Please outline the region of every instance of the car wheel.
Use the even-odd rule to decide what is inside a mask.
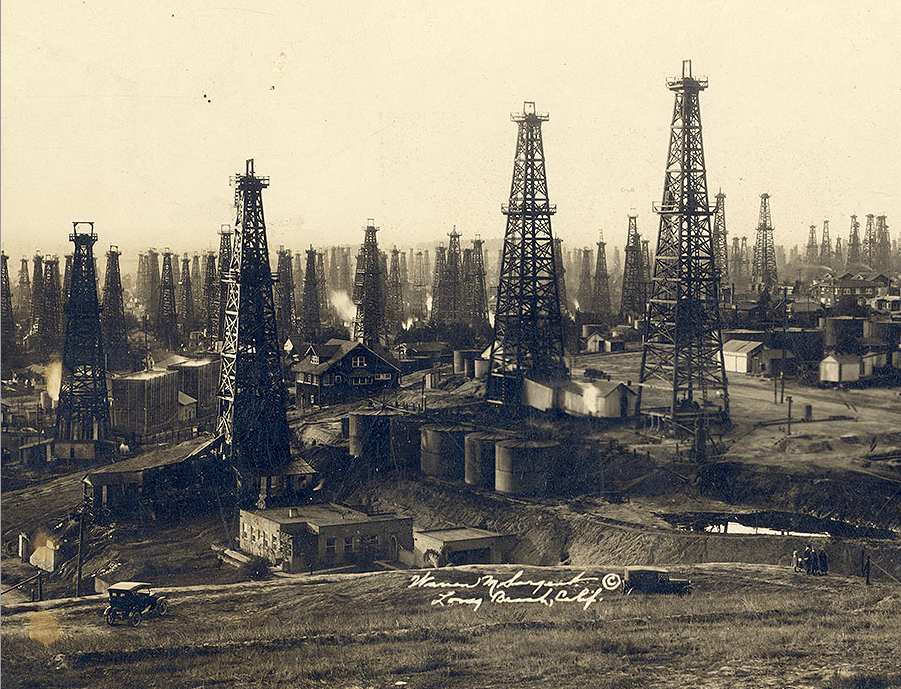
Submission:
[[[138,611],[134,611],[130,616],[129,621],[131,626],[135,627],[139,625],[142,619],[142,614]]]
[[[107,609],[104,614],[105,620],[109,626],[114,626],[115,622],[115,613],[111,609]]]
[[[166,614],[168,610],[168,605],[166,599],[159,599],[156,605],[156,611],[159,616],[162,616]]]

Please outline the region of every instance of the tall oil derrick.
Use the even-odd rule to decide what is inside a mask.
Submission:
[[[302,333],[303,338],[308,341],[313,341],[317,339],[322,328],[317,270],[317,253],[311,245],[306,252],[306,264],[303,284],[302,307],[301,313]]]
[[[14,315],[8,268],[8,256],[0,251],[0,261],[2,261],[2,277],[0,277],[0,287],[2,303],[2,312],[0,312],[0,333],[2,333],[2,342],[0,342],[0,354],[4,363],[9,362],[18,351],[17,329]]]
[[[428,308],[427,304],[428,284],[425,274],[423,251],[417,251],[414,258],[413,265],[413,269],[412,292],[410,302],[412,311],[411,316],[418,321],[425,321],[428,317]]]
[[[878,272],[886,274],[891,271],[892,258],[891,253],[891,244],[889,231],[886,215],[880,215],[876,217],[876,235],[874,255],[874,259],[872,267]]]
[[[580,311],[585,312],[589,311],[591,306],[592,284],[592,275],[591,271],[592,265],[593,253],[591,249],[586,248],[581,251],[581,262],[579,276],[579,285],[577,295],[578,307]]]
[[[41,304],[37,314],[35,331],[36,349],[40,357],[46,359],[62,352],[63,339],[64,317],[61,299],[61,292],[59,270],[59,259],[55,256],[48,256],[43,259],[44,274],[42,279]]]
[[[741,239],[741,255],[740,253],[742,275],[746,291],[750,289],[751,269],[752,263],[746,237],[744,235]]]
[[[212,319],[212,328],[210,339],[217,342],[223,342],[225,337],[225,311],[227,303],[229,284],[227,280],[229,271],[231,267],[231,259],[234,234],[231,226],[223,224],[220,228],[219,235],[218,269],[219,278],[214,313]]]
[[[564,360],[564,336],[551,217],[557,210],[549,201],[541,125],[549,115],[536,113],[534,102],[525,102],[522,113],[510,114],[518,128],[516,149],[509,201],[501,210],[507,216],[486,395],[489,401],[500,403],[520,403],[523,379],[558,379],[568,375]]]
[[[160,266],[160,258],[159,254],[155,248],[150,248],[147,254],[148,277],[149,293],[149,305],[148,316],[152,324],[157,323],[159,314],[160,290],[161,279]]]
[[[23,257],[20,264],[20,268],[18,276],[18,288],[16,292],[14,303],[14,312],[19,323],[24,329],[30,320],[31,304],[32,294],[28,259]]]
[[[407,255],[405,251],[400,251],[399,257],[400,263],[400,279],[401,287],[402,303],[407,304],[409,303],[410,295],[410,284],[408,266]]]
[[[861,245],[859,231],[859,223],[856,215],[852,215],[847,249],[846,265],[846,269],[850,269],[857,266],[861,263]]]
[[[823,223],[822,238],[820,246],[819,259],[820,264],[826,266],[831,266],[833,261],[833,253],[831,240],[829,230],[829,221],[824,219]]]
[[[139,252],[136,277],[135,282],[135,291],[137,300],[147,309],[149,301],[149,269],[147,255],[145,252]]]
[[[273,277],[271,273],[261,191],[269,185],[269,178],[255,176],[253,160],[248,159],[244,173],[235,174],[235,204],[237,213],[226,276],[227,292],[220,382],[217,433],[221,435],[223,456],[235,468],[242,483],[261,476],[267,476],[290,461],[290,433],[287,420],[287,395],[282,371],[273,292]]]
[[[645,303],[650,295],[651,289],[653,270],[649,246],[651,240],[642,240],[642,287]]]
[[[324,265],[324,257],[322,251],[317,254],[316,270],[317,272],[317,286],[319,301],[320,315],[320,319],[330,324],[334,322],[334,310],[329,301],[327,283],[325,278]]]
[[[190,333],[198,329],[197,316],[195,309],[194,288],[191,272],[191,257],[185,252],[182,261],[181,280],[179,293],[178,324],[182,344],[188,344],[190,340]]]
[[[558,297],[560,303],[561,317],[568,322],[572,317],[570,310],[570,304],[568,298],[566,283],[566,270],[563,258],[562,239],[558,237],[554,239],[554,248],[555,264],[557,272]]]
[[[613,270],[614,274],[620,274],[622,271],[622,264],[620,254],[620,250],[619,246],[615,246],[613,253]]]
[[[833,254],[833,267],[840,268],[845,265],[844,254],[844,248],[842,238],[841,236],[837,236],[835,242]]]
[[[768,291],[772,294],[778,285],[772,222],[769,204],[769,194],[765,193],[761,195],[761,204],[755,246],[755,258],[752,270],[752,282],[756,291]]]
[[[460,323],[466,320],[463,300],[462,267],[462,253],[459,239],[461,235],[454,229],[448,234],[449,240],[445,260],[445,264],[440,284],[441,298],[441,310],[434,312],[437,317],[432,320],[443,323]]]
[[[467,325],[472,326],[473,278],[472,248],[463,248],[462,253],[461,280],[462,298],[462,309],[464,321]]]
[[[489,324],[488,315],[488,304],[486,284],[486,274],[483,250],[483,241],[479,234],[472,241],[472,278],[471,325],[476,332],[487,328]]]
[[[70,239],[75,245],[69,297],[65,305],[66,323],[65,346],[62,363],[62,373],[56,424],[57,452],[62,444],[75,444],[106,440],[109,434],[109,404],[107,394],[106,369],[93,252],[93,246],[97,239],[92,222],[74,222]],[[79,226],[86,228],[79,232]]]
[[[176,287],[176,292],[181,284],[181,274],[180,265],[177,253],[173,253],[174,258],[172,264],[172,270],[173,282]]]
[[[191,265],[191,280],[193,291],[195,316],[199,319],[203,309],[203,274],[201,270],[201,258],[199,252],[194,252]]]
[[[727,234],[725,212],[725,201],[726,195],[720,190],[715,196],[714,219],[713,226],[714,255],[721,286],[729,281],[729,265],[727,243]]]
[[[444,322],[445,307],[443,302],[445,294],[442,284],[446,270],[446,247],[440,242],[435,251],[435,263],[433,272],[432,295],[432,299],[430,317],[430,322],[435,323]]]
[[[328,249],[329,261],[328,270],[326,276],[326,286],[327,290],[340,290],[340,280],[338,264],[338,253],[341,247],[333,246]],[[301,279],[295,279],[296,284],[303,284],[302,277],[302,273],[298,273]],[[300,260],[295,265],[295,269],[298,269],[300,265]]]
[[[625,319],[630,315],[639,316],[645,312],[646,306],[646,300],[643,287],[644,272],[641,239],[637,229],[637,215],[629,215],[627,241],[624,252],[625,256],[621,302],[619,316]]]
[[[204,251],[202,262],[202,274],[201,307],[198,315],[200,323],[199,327],[203,330],[207,345],[215,339],[213,323],[215,318],[214,314],[217,307],[217,303],[219,287],[219,278],[216,263],[216,255],[212,250]]]
[[[862,245],[862,262],[873,269],[875,261],[876,243],[875,214],[867,214],[867,219],[865,233]]]
[[[297,333],[295,303],[295,291],[293,261],[293,257],[290,250],[280,246],[277,252],[277,268],[278,280],[275,286],[275,309],[277,328],[281,347],[289,338],[295,347],[299,347],[300,343]]]
[[[400,261],[400,252],[396,247],[391,250],[391,260],[387,283],[386,328],[388,334],[395,335],[401,330],[404,320],[403,296],[402,289]]]
[[[30,316],[31,332],[36,333],[36,329],[40,313],[43,308],[43,295],[44,273],[43,256],[36,254],[33,258],[33,277],[31,283],[32,288],[31,293],[32,298],[31,303]]]
[[[385,344],[385,324],[384,320],[385,308],[384,303],[381,259],[376,236],[378,230],[373,219],[369,219],[365,228],[364,242],[358,257],[355,285],[355,302],[358,306],[354,325],[354,339],[368,347],[374,345]]]
[[[732,237],[732,247],[730,257],[730,277],[736,291],[740,292],[744,291],[744,286],[742,282],[741,255],[740,239],[737,235]]]
[[[173,273],[172,253],[166,248],[163,252],[162,272],[159,289],[159,301],[157,310],[156,333],[163,347],[172,350],[179,349],[178,317],[176,305],[176,292]]]
[[[612,315],[612,310],[609,285],[609,278],[607,270],[606,247],[602,231],[600,231],[597,246],[596,262],[594,279],[590,311],[595,314],[604,316],[608,316]]]
[[[819,245],[816,234],[816,225],[810,225],[805,257],[807,263],[813,265],[819,263]]]
[[[668,79],[667,86],[676,93],[662,202],[658,210],[660,222],[653,280],[646,318],[637,407],[640,411],[644,384],[653,379],[661,379],[671,392],[666,415],[676,426],[693,428],[702,440],[707,416],[718,403],[724,420],[728,419],[728,394],[723,355],[720,315],[719,284],[711,226],[699,101],[699,93],[707,87],[707,80],[692,78],[691,61],[683,62],[682,76]]]
[[[121,253],[116,245],[111,245],[107,253],[106,267],[103,294],[102,309],[100,313],[101,325],[107,368],[112,371],[131,370],[132,366],[132,359],[127,334],[119,260]]]

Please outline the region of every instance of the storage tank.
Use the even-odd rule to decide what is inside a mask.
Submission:
[[[461,426],[450,426],[426,425],[421,428],[420,466],[422,473],[431,476],[453,479],[462,479],[464,475],[465,452],[464,447],[466,428]]]
[[[560,444],[554,441],[524,440],[512,439],[496,442],[495,447],[495,491],[502,493],[524,495],[534,495],[546,492],[548,477],[556,471],[560,449]]]
[[[475,376],[474,369],[475,359],[469,358],[464,359],[464,366],[465,376],[468,378],[474,378]]]
[[[356,412],[349,415],[349,452],[352,457],[363,458],[376,463],[383,463],[390,460],[390,425],[393,414],[387,414],[379,412]]]
[[[416,470],[420,468],[420,451],[421,439],[420,434],[421,422],[401,415],[392,416],[390,424],[391,447],[393,459],[399,468]]]
[[[464,355],[464,350],[455,350],[453,353],[453,370],[454,374],[462,374],[465,372]]]
[[[478,358],[473,360],[474,362],[474,377],[478,379],[485,379],[489,370],[490,360]]]
[[[497,432],[474,432],[466,434],[464,442],[465,446],[464,477],[466,483],[474,486],[493,489],[495,477],[495,442],[511,439],[509,435]]]

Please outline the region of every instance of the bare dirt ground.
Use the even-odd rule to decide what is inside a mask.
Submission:
[[[219,586],[166,589],[173,614],[145,621],[138,627],[106,627],[101,615],[105,602],[100,598],[17,605],[4,611],[2,682],[6,687],[306,687],[310,686],[511,687],[724,687],[753,688],[897,687],[901,681],[901,659],[896,650],[901,633],[901,587],[891,584],[863,585],[859,578],[811,577],[778,567],[713,563],[683,568],[696,586],[692,596],[624,596],[619,592],[605,592],[589,606],[491,600],[479,589],[485,601],[477,611],[469,604],[435,603],[447,588],[409,588],[416,571],[350,575],[328,575]],[[501,582],[517,572],[512,566],[479,566],[432,571],[437,582],[470,585],[488,573]],[[525,568],[523,579],[570,582],[578,568]],[[512,596],[527,597],[530,587],[505,589]],[[590,569],[585,576],[602,576],[615,568]]]

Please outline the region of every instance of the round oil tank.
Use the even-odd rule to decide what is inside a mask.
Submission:
[[[465,363],[464,365],[465,357],[465,350],[455,350],[453,353],[453,370],[454,374],[463,374],[465,371]]]
[[[591,334],[595,332],[599,329],[597,325],[593,324],[583,324],[581,327],[581,337],[586,340]]]
[[[465,455],[464,442],[467,429],[461,426],[450,426],[429,425],[421,427],[420,444],[420,464],[422,472],[427,475],[452,479],[460,479],[464,477],[464,459]]]
[[[473,360],[474,366],[474,377],[478,379],[482,379],[486,378],[489,368],[490,361],[486,359],[478,358]]]
[[[513,439],[495,442],[495,491],[503,493],[525,495],[534,495],[546,492],[548,477],[556,471],[560,448],[560,444],[554,441],[520,440]]]
[[[465,376],[468,378],[475,378],[475,371],[474,373],[475,366],[475,359],[469,358],[464,359],[464,366]]]
[[[390,424],[392,457],[400,469],[418,469],[420,465],[420,447],[421,441],[420,434],[421,422],[400,415],[392,417]]]
[[[393,414],[387,414],[376,412],[356,412],[349,415],[349,452],[353,457],[362,458],[375,462],[387,462],[390,458],[390,425]]]
[[[474,432],[466,434],[464,442],[465,446],[464,479],[467,484],[485,488],[492,488],[494,484],[495,472],[495,443],[504,440],[510,440],[510,435],[494,432]]]

